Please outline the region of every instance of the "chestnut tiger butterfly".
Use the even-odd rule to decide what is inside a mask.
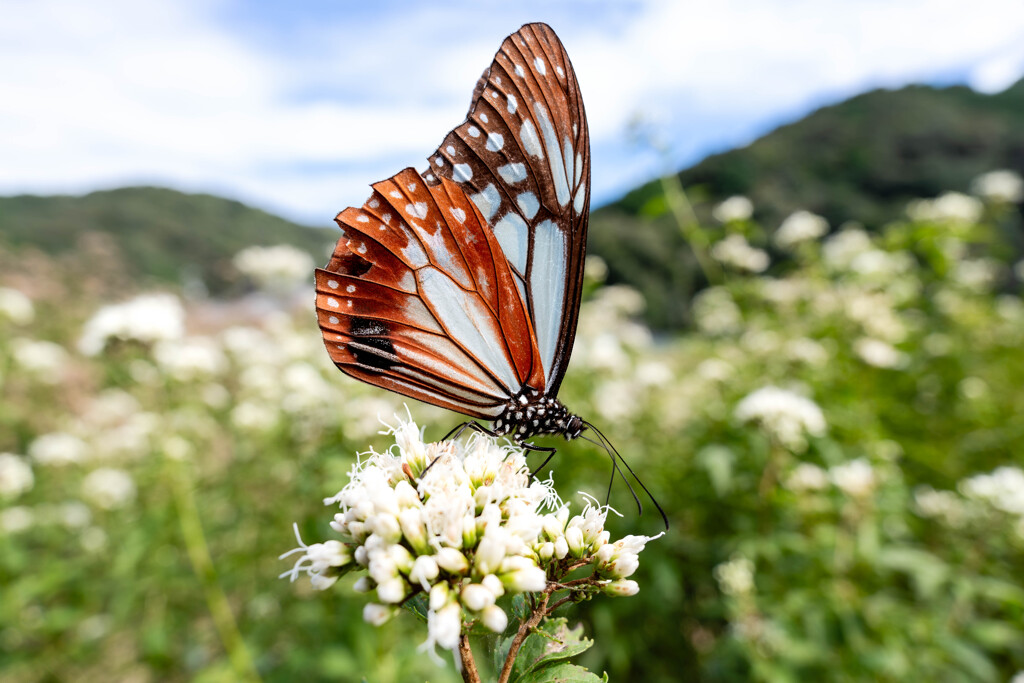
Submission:
[[[568,411],[556,397],[573,347],[581,297],[590,197],[590,153],[587,121],[577,79],[563,45],[549,26],[535,22],[508,36],[475,87],[466,120],[447,135],[421,174],[410,167],[372,186],[373,193],[361,208],[347,207],[335,219],[343,233],[326,268],[316,270],[316,310],[325,345],[336,367],[359,380],[478,419],[493,421],[490,430],[473,421],[462,424],[494,436],[506,435],[530,450],[546,452],[549,460],[556,450],[524,442],[535,435],[554,434],[572,440],[590,427],[612,459],[614,479],[617,452],[594,426]]]

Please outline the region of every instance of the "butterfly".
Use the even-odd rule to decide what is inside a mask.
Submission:
[[[410,167],[372,186],[373,192],[362,206],[345,208],[335,219],[343,233],[326,268],[316,270],[316,308],[323,339],[332,360],[341,371],[364,382],[478,419],[492,421],[491,428],[465,423],[494,436],[505,435],[533,450],[555,452],[526,442],[532,436],[554,434],[572,440],[590,428],[610,447],[594,426],[568,411],[557,397],[573,348],[580,305],[591,190],[590,140],[583,100],[569,57],[552,28],[535,22],[508,36],[476,85],[465,121],[448,133],[421,173]]]

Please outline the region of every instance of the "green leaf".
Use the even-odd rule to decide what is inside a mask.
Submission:
[[[607,683],[607,673],[599,677],[580,666],[569,663],[561,663],[556,665],[545,667],[539,671],[529,674],[521,679],[519,683],[595,683],[599,682]]]
[[[528,680],[526,676],[535,674],[554,666],[589,649],[593,644],[592,640],[584,638],[582,625],[578,625],[575,629],[570,629],[566,618],[546,619],[524,640],[515,660],[510,681],[514,682]],[[504,644],[500,649],[506,652],[508,648]]]
[[[949,577],[949,567],[942,559],[928,552],[912,548],[898,547],[888,547],[877,554],[877,562],[880,567],[908,574],[913,580],[918,593],[925,597],[933,596],[936,592]]]
[[[429,596],[424,593],[420,593],[406,600],[402,607],[412,613],[424,623],[426,623],[427,619]]]

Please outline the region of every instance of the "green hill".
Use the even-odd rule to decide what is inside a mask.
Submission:
[[[793,210],[806,209],[825,216],[833,227],[853,218],[873,229],[901,215],[908,201],[952,190],[967,191],[973,178],[992,169],[1008,168],[1024,174],[1024,79],[1002,93],[987,96],[964,87],[937,88],[918,86],[869,92],[819,110],[794,123],[780,127],[747,146],[710,157],[678,174],[702,222],[713,223],[708,216],[714,203],[737,193],[749,197],[755,206],[754,219],[771,231]],[[608,260],[611,279],[640,287],[649,302],[649,322],[656,327],[674,327],[687,323],[687,303],[699,285],[690,253],[667,211],[659,181],[652,181],[592,214],[590,250]]]
[[[310,252],[318,263],[325,259],[327,247],[337,237],[332,231],[301,226],[236,201],[205,194],[188,194],[163,188],[131,187],[79,196],[0,196],[0,251],[7,252],[5,267],[16,267],[43,253],[62,267],[89,269],[90,263],[82,263],[82,254],[105,253],[104,267],[121,269],[116,279],[125,285],[178,284],[200,280],[212,294],[223,294],[237,287],[239,277],[229,263],[233,255],[247,246],[288,243]]]

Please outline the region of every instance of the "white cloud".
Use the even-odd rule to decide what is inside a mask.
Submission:
[[[964,74],[974,86],[990,91],[1006,87],[1024,67],[1024,12],[1018,0],[926,0],[839,2],[724,0],[713,3],[677,2],[591,3],[455,4],[443,10],[411,4],[357,13],[341,4],[317,21],[284,25],[257,17],[244,29],[224,16],[258,10],[224,1],[118,0],[78,3],[68,0],[41,0],[5,6],[0,38],[0,192],[58,192],[145,182],[228,194],[307,222],[326,223],[341,207],[363,201],[370,185],[409,164],[417,167],[464,114],[472,86],[505,35],[527,20],[547,20],[558,30],[571,55],[586,98],[594,149],[594,188],[600,199],[622,190],[654,167],[649,153],[631,147],[623,128],[636,113],[657,113],[677,151],[690,155],[711,145],[734,144],[767,124],[824,99],[838,98],[869,87]]]

